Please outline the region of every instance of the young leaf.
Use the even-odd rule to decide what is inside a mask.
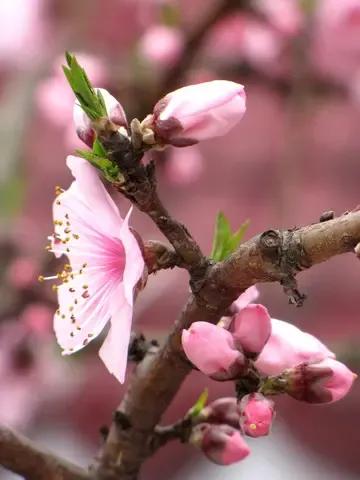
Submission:
[[[97,155],[94,151],[86,150],[76,150],[76,154],[82,158],[87,160],[96,168],[101,171],[105,178],[111,182],[118,181],[116,182],[121,182],[122,178],[119,167],[115,164],[105,157]]]
[[[187,414],[191,417],[195,417],[199,415],[202,410],[206,405],[208,398],[208,389],[206,388],[200,395],[196,402],[195,403],[191,408]]]
[[[216,261],[223,260],[224,250],[227,240],[231,234],[231,231],[229,222],[223,213],[219,212],[217,216],[215,228],[214,238],[212,250],[210,257]]]
[[[216,221],[213,245],[212,251],[210,256],[213,260],[217,261],[221,261],[225,259],[232,253],[233,253],[240,244],[245,233],[249,225],[249,221],[244,222],[236,232],[232,233],[229,221],[222,212],[218,213]]]
[[[75,56],[68,52],[65,53],[67,65],[62,67],[68,82],[74,93],[81,107],[91,120],[95,120],[107,116],[107,113],[104,100],[99,90],[95,91],[85,71],[78,62]]]

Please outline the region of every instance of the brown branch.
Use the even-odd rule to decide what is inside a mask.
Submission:
[[[69,462],[41,449],[35,445],[25,437],[5,427],[0,427],[0,464],[6,468],[22,476],[27,480],[89,480],[91,477],[85,470]]]
[[[242,245],[229,259],[208,269],[202,287],[196,295],[192,294],[163,347],[152,360],[139,364],[130,386],[118,410],[127,418],[127,429],[113,422],[104,448],[100,457],[100,462],[97,470],[99,479],[116,480],[135,480],[143,462],[151,452],[150,443],[155,428],[191,368],[185,358],[181,348],[181,331],[195,321],[217,322],[222,315],[240,293],[255,283],[262,282],[282,281],[286,278],[293,277],[301,270],[325,261],[336,255],[352,251],[360,241],[360,212],[353,212],[335,219],[294,230],[280,231],[272,230],[255,237]]]

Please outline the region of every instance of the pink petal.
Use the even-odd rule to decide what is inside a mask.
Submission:
[[[116,206],[98,176],[96,169],[92,166],[84,159],[73,156],[68,156],[67,160],[67,164],[76,180],[77,192],[82,202],[87,206],[96,222],[101,225],[105,232],[111,235],[115,235],[118,228],[122,223],[122,219]]]
[[[242,293],[234,303],[239,310],[245,307],[250,303],[254,302],[258,297],[259,296],[259,292],[256,286],[255,285],[250,287]]]
[[[132,318],[133,311],[132,306],[127,301],[124,294],[123,285],[120,284],[112,296],[111,307],[111,326],[106,338],[99,352],[100,357],[111,374],[115,376],[120,383],[124,383],[126,370],[128,354],[128,349],[131,330]]]
[[[334,357],[333,353],[315,337],[302,331],[290,323],[274,319],[271,319],[272,328],[272,332],[269,340],[265,346],[255,364],[262,373],[269,375],[277,375],[283,372],[285,369],[294,367],[304,362],[318,362],[329,357]]]
[[[128,225],[129,219],[132,212],[132,207],[131,207],[121,227],[119,237],[124,248],[126,261],[123,275],[124,289],[127,302],[131,305],[133,304],[134,288],[143,274],[145,264],[141,250],[135,237],[131,232]]]
[[[240,310],[233,320],[232,327],[232,332],[236,341],[242,348],[245,354],[259,354],[262,350],[269,339],[271,332],[271,319],[267,310],[263,305],[257,304],[251,304]]]

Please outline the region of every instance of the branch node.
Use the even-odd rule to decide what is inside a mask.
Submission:
[[[320,217],[319,222],[325,222],[331,220],[335,218],[335,214],[334,211],[330,210],[330,211],[323,212]]]
[[[114,412],[113,419],[116,426],[123,430],[129,430],[132,426],[128,416],[120,410],[117,410]]]

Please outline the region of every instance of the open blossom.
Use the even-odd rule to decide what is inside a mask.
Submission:
[[[271,375],[279,375],[285,370],[296,366],[305,362],[318,362],[326,358],[334,358],[335,356],[328,348],[312,335],[302,331],[298,328],[290,323],[275,319],[271,319],[271,325],[272,329],[270,337],[255,364],[262,374]]]
[[[169,93],[156,104],[151,119],[152,125],[158,140],[162,143],[182,147],[192,145],[202,140],[224,135],[242,119],[246,109],[246,101],[244,87],[234,82],[221,80],[212,81],[184,87]]]
[[[188,330],[183,330],[182,337],[182,346],[188,358],[200,371],[216,380],[228,380],[236,377],[243,372],[246,366],[246,360],[243,354],[235,348],[233,337],[230,332],[221,327],[205,322],[194,322]]]
[[[95,133],[91,126],[91,121],[78,102],[75,102],[73,113],[73,118],[77,135],[82,141],[90,147],[92,147],[95,137]],[[118,127],[127,127],[127,120],[126,115],[120,103],[105,89],[99,88],[104,100],[108,116],[111,122]]]
[[[107,323],[111,323],[110,329],[99,353],[101,358],[109,370],[120,382],[124,381],[133,309],[134,289],[143,272],[144,262],[138,243],[128,226],[130,211],[124,220],[102,184],[94,168],[84,159],[68,156],[67,163],[75,179],[70,188],[59,195],[54,203],[53,211],[55,228],[51,249],[57,257],[64,254],[69,258],[69,262],[57,277],[63,282],[56,287],[58,294],[59,308],[55,315],[54,326],[57,339],[65,354],[70,354],[81,349],[101,332]]]
[[[269,399],[258,393],[253,393],[244,396],[241,400],[239,407],[240,411],[240,423],[243,433],[252,437],[256,437],[265,436],[269,434],[274,415],[274,403]]]
[[[327,358],[319,362],[309,364],[305,363],[285,373],[288,380],[288,384],[287,393],[298,400],[305,401],[311,403],[329,403],[337,401],[343,398],[349,391],[356,377],[357,376],[342,363],[332,358]]]
[[[228,465],[242,460],[248,456],[251,451],[242,436],[238,430],[228,425],[212,425],[205,423],[196,426],[193,430],[189,442],[201,449],[208,458],[213,462],[220,465]]]

